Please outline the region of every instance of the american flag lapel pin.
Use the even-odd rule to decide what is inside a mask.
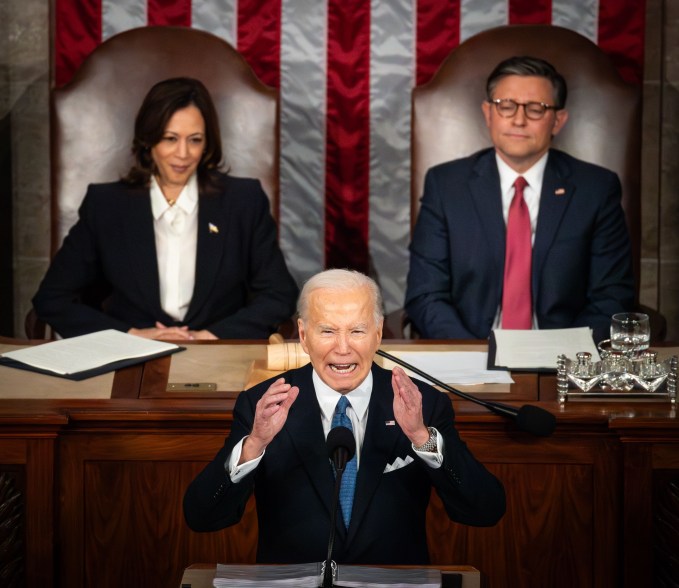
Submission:
[[[385,420],[385,425],[388,426],[395,426],[395,424],[396,424],[394,420],[387,420],[386,422]]]
[[[217,234],[219,233],[219,229],[215,224],[211,223],[209,223],[209,232],[212,234]]]
[[[555,195],[561,196],[559,195],[564,195],[566,191],[565,190],[564,188],[557,188],[555,191]]]

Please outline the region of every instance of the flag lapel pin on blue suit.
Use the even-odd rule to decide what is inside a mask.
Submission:
[[[555,190],[555,195],[564,195],[566,191],[565,190],[564,188],[559,188]]]
[[[387,420],[386,422],[385,420],[385,425],[388,426],[395,426],[395,424],[396,424],[394,420]]]
[[[209,223],[209,232],[212,234],[218,234],[219,232],[219,228],[215,225],[213,223]]]

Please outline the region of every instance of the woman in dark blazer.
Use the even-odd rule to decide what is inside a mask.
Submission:
[[[202,83],[192,78],[172,78],[152,86],[137,115],[132,150],[136,162],[125,178],[115,183],[90,185],[79,212],[79,218],[54,258],[32,302],[39,317],[62,336],[69,337],[111,328],[154,339],[265,338],[293,314],[298,290],[278,246],[276,226],[269,209],[269,202],[258,180],[232,177],[219,171],[222,155],[218,118],[209,93]]]

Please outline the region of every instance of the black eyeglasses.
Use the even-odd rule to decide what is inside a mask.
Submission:
[[[506,118],[510,118],[516,115],[519,106],[522,106],[526,117],[531,120],[541,120],[548,110],[558,110],[558,107],[539,102],[534,102],[520,103],[510,99],[494,99],[487,102],[494,104],[499,115]]]

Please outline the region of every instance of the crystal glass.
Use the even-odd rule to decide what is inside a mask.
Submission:
[[[591,353],[587,352],[578,352],[576,356],[577,358],[577,363],[567,360],[567,371],[568,379],[582,391],[587,392],[599,383],[601,376],[597,374],[596,367],[592,361]]]
[[[610,330],[612,349],[622,352],[626,357],[638,357],[649,347],[650,339],[650,325],[648,315],[641,313],[626,312],[614,314],[612,318]]]
[[[602,378],[601,381],[602,388],[621,391],[628,391],[632,389],[634,385],[633,367],[632,363],[621,351],[613,350],[602,360],[601,365]]]

